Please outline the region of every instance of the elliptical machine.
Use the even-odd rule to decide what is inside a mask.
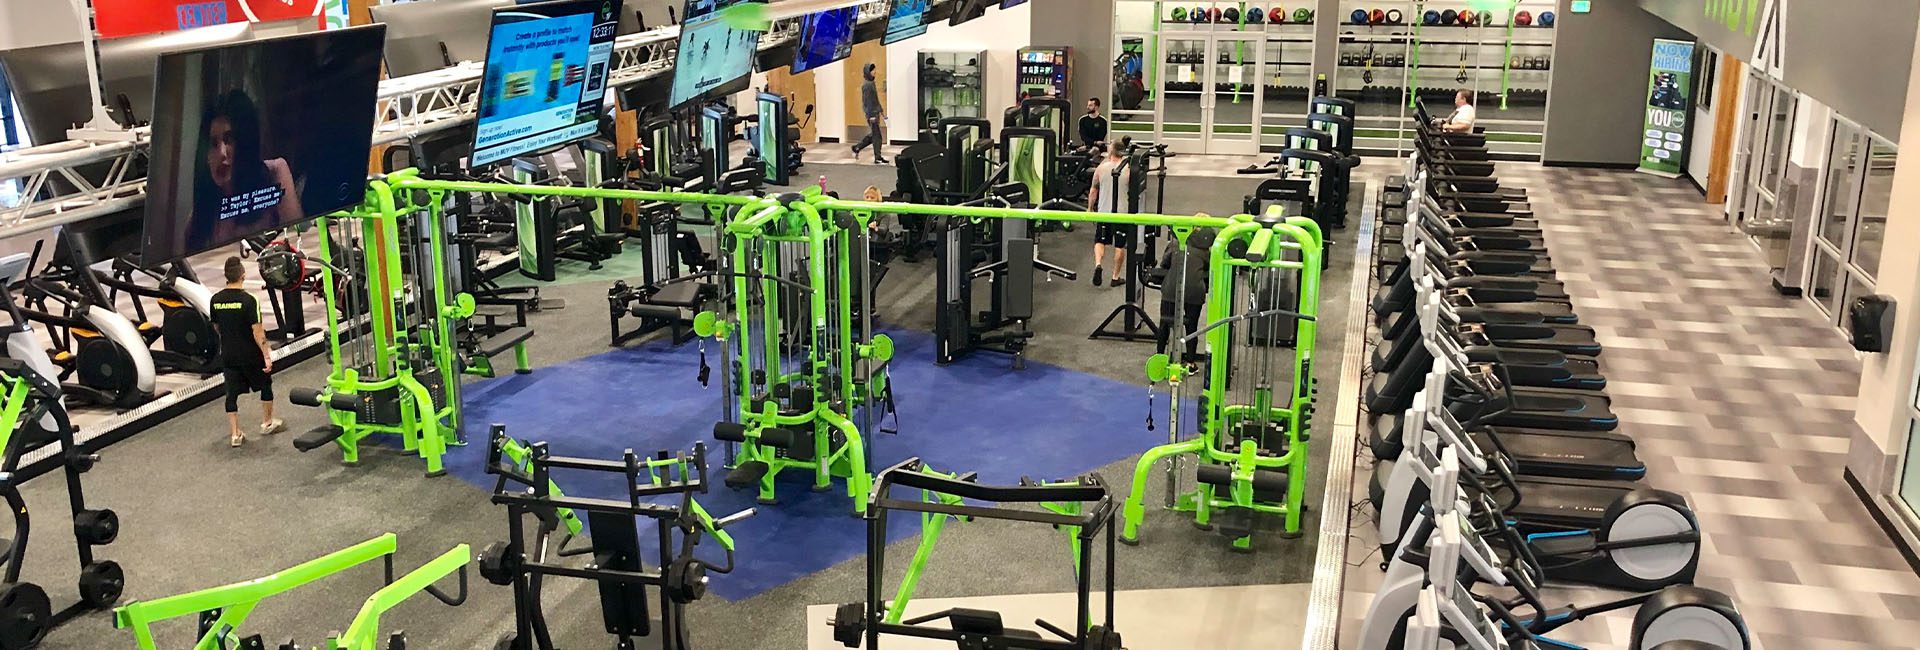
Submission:
[[[49,365],[59,368],[54,376],[63,384],[63,395],[79,404],[131,409],[166,394],[156,389],[156,373],[151,352],[135,326],[124,317],[60,283],[44,278],[27,278],[21,284],[26,307],[13,307],[9,293],[8,306],[16,314],[15,329],[7,339],[10,355],[23,346],[34,346],[41,358],[48,355],[31,333],[29,321],[49,327],[55,348]]]

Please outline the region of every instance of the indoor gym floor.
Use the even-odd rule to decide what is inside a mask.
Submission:
[[[158,597],[257,577],[389,531],[399,534],[398,566],[403,572],[462,542],[478,548],[505,535],[504,509],[488,503],[486,490],[460,478],[478,470],[480,443],[449,454],[455,476],[426,480],[419,459],[389,450],[367,451],[359,468],[344,468],[330,451],[297,454],[284,436],[227,449],[221,408],[211,403],[106,450],[104,462],[86,477],[89,503],[119,511],[125,533],[99,555],[122,563],[128,574],[127,598]],[[1139,370],[1151,344],[1086,340],[1086,335],[1122,297],[1120,288],[1094,288],[1079,280],[1040,283],[1029,371],[1011,372],[1004,357],[981,354],[952,370],[973,379],[1045,377],[1041,389],[1084,392],[1081,409],[1111,404],[1122,432],[1084,431],[1036,412],[991,421],[1010,435],[1032,430],[1035,446],[1055,437],[1081,437],[1068,458],[1111,437],[1150,443],[1165,432],[1142,433],[1147,405]],[[779,540],[786,548],[740,548],[742,564],[838,553],[849,558],[814,570],[775,567],[790,574],[747,587],[725,586],[735,576],[716,576],[715,593],[688,612],[695,645],[702,648],[801,647],[808,626],[807,607],[861,598],[865,572],[856,548],[812,549],[809,538]],[[1309,512],[1301,540],[1259,535],[1256,554],[1231,554],[1222,538],[1193,529],[1178,516],[1149,510],[1141,545],[1118,553],[1122,590],[1306,583],[1310,570],[1317,513]],[[918,595],[928,598],[1062,592],[1072,587],[1062,535],[1009,524],[949,526]],[[569,366],[627,358],[641,363],[683,363],[698,347],[665,348],[649,341],[611,352],[606,345],[605,274],[571,266],[543,294],[568,300],[568,309],[536,315],[530,348],[536,372],[519,380],[571,381]],[[264,602],[246,629],[277,643],[291,638],[309,645],[346,626],[361,601],[380,586],[379,569],[368,566]],[[456,609],[419,597],[385,616],[386,631],[407,630],[417,647],[485,648],[511,627],[511,592],[472,577],[473,599]],[[24,577],[47,587],[59,605],[73,597],[74,568],[59,481],[39,480],[24,489],[40,520]],[[570,448],[565,427],[513,431],[524,438],[553,440],[556,454],[592,455],[589,443],[651,451],[648,381],[694,384],[691,370],[599,386],[598,418],[631,417],[636,441],[577,439]],[[933,264],[897,264],[882,286],[881,316],[909,341],[931,321]],[[568,647],[605,647],[595,594],[576,581],[554,580],[547,590],[547,612],[558,642]],[[1324,288],[1318,372],[1323,384],[1337,376],[1351,249],[1336,234]],[[1181,178],[1168,179],[1168,212],[1231,214],[1250,187],[1250,178]],[[131,645],[131,635],[111,628],[109,615],[95,612],[50,634],[47,648],[104,648]],[[914,428],[915,419],[937,416],[929,404],[902,402],[902,433],[876,438],[876,454],[913,452],[918,437],[941,449],[963,449],[966,441],[936,440],[947,432]],[[868,184],[891,187],[891,167],[813,164],[804,171],[808,183],[825,174],[832,189],[854,197]],[[1044,236],[1043,257],[1084,273],[1090,271],[1090,227]],[[1084,455],[1074,472],[1094,470],[1124,490],[1136,456],[1124,451]],[[975,452],[984,466],[952,469],[1008,472],[1032,452],[1023,446]],[[320,383],[326,362],[315,359],[285,370],[276,378],[277,391]],[[321,422],[319,412],[280,403],[282,413],[296,433]],[[175,645],[191,635],[191,620],[183,618],[161,629]],[[514,377],[470,387],[469,396],[514,390]],[[564,423],[583,414],[515,409],[522,416]],[[903,539],[888,547],[893,567],[903,567],[914,542]],[[932,374],[926,347],[901,346]],[[1321,483],[1324,450],[1313,459],[1309,486]],[[837,494],[815,495],[789,487],[781,494],[798,502]],[[477,444],[486,421],[475,415],[468,425]],[[717,416],[718,395],[695,406]],[[1014,396],[1009,404],[1033,406],[1041,396]],[[702,503],[719,504],[739,495],[711,494]],[[847,516],[837,528],[858,531],[862,524]],[[727,600],[730,587],[758,594]],[[1161,501],[1157,479],[1146,502]],[[258,417],[248,405],[243,421]],[[1305,499],[1318,504],[1317,487]],[[1245,164],[1232,158],[1218,168]]]
[[[1605,350],[1600,359],[1622,432],[1635,437],[1649,485],[1685,495],[1702,524],[1704,539],[1698,584],[1730,594],[1740,608],[1760,650],[1860,650],[1914,646],[1920,635],[1920,579],[1843,479],[1860,371],[1856,355],[1836,328],[1806,300],[1781,296],[1769,286],[1768,268],[1758,246],[1728,225],[1718,206],[1702,204],[1700,192],[1687,182],[1627,172],[1502,163],[1502,183],[1529,189],[1558,269],[1582,322],[1593,326]],[[1343,614],[1346,638],[1353,639],[1382,572],[1370,510],[1355,509]],[[1596,647],[1624,647],[1630,636],[1632,609],[1571,625],[1557,639]],[[1595,603],[1609,595],[1593,589],[1564,589],[1552,594],[1561,602]],[[1372,461],[1362,457],[1355,472],[1356,498],[1363,499]]]

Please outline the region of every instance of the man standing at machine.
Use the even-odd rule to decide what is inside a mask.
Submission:
[[[885,164],[889,161],[883,157],[882,152],[884,142],[882,128],[885,117],[881,98],[878,92],[875,76],[876,64],[868,62],[863,68],[862,73],[864,80],[861,87],[862,107],[869,131],[863,139],[851,148],[856,157],[865,146],[871,145],[874,150],[874,164]]]
[[[1107,145],[1105,159],[1095,168],[1088,198],[1088,206],[1092,211],[1111,213],[1131,213],[1129,191],[1131,184],[1131,167],[1122,153],[1120,143],[1115,142]],[[1102,222],[1096,225],[1095,240],[1093,248],[1095,266],[1091,281],[1094,286],[1100,286],[1103,276],[1102,262],[1107,248],[1112,247],[1114,254],[1113,273],[1110,286],[1119,286],[1125,283],[1125,265],[1137,226]]]
[[[284,421],[274,418],[271,376],[272,362],[257,301],[243,286],[245,267],[240,257],[232,256],[226,260],[224,268],[227,287],[211,296],[211,319],[219,335],[226,398],[225,407],[230,427],[230,447],[239,447],[246,439],[239,426],[238,403],[240,396],[246,393],[258,392],[262,400],[263,420],[259,431],[265,436],[285,430]]]

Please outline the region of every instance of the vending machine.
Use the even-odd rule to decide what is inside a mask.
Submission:
[[[1070,47],[1035,46],[1022,48],[1018,51],[1017,98],[1044,96],[1068,97],[1071,70]]]

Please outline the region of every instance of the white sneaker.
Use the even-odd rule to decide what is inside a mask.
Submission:
[[[272,435],[286,430],[286,426],[283,420],[279,419],[275,419],[262,425],[261,430],[263,435]]]

